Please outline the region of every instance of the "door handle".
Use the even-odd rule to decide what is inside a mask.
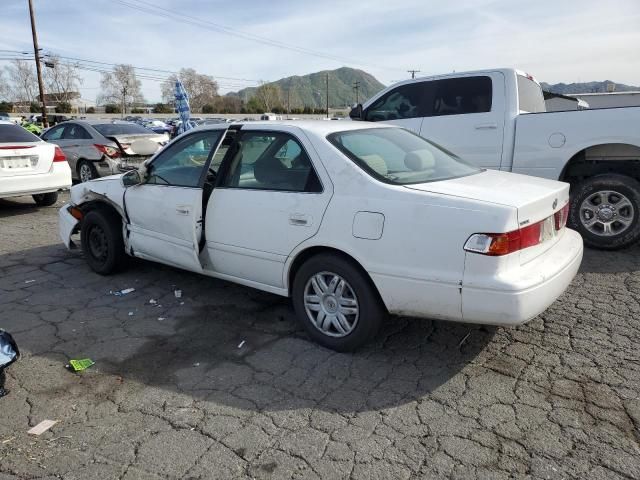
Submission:
[[[189,208],[186,206],[177,206],[176,209],[176,213],[180,215],[188,215],[190,212]]]
[[[479,124],[475,126],[475,129],[480,130],[493,129],[497,129],[497,124],[495,123],[486,123],[484,124]]]
[[[309,223],[309,218],[307,215],[303,214],[291,214],[289,217],[289,222],[291,225],[298,226],[307,226]]]

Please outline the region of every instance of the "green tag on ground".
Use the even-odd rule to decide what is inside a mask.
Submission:
[[[82,371],[90,367],[96,363],[92,360],[87,358],[88,359],[70,360],[69,363],[70,365],[74,371]]]

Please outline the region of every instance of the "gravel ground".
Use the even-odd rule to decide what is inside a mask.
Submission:
[[[540,317],[520,328],[490,328],[393,317],[371,345],[355,354],[337,354],[311,343],[295,322],[287,299],[134,259],[124,273],[105,278],[90,272],[79,253],[65,251],[57,237],[56,208],[37,208],[26,198],[0,202],[0,326],[13,333],[24,355],[8,372],[9,396],[0,399],[0,480],[31,478],[97,479],[216,478],[449,478],[640,479],[640,354],[638,350],[640,299],[640,247],[616,253],[587,251],[583,266],[568,292]],[[94,358],[94,367],[76,375],[63,368],[70,358]],[[38,438],[26,431],[46,418],[60,422]],[[119,298],[109,292],[130,287],[136,291]],[[176,286],[184,291],[181,300],[173,297]]]

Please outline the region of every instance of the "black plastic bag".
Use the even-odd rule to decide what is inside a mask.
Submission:
[[[17,360],[20,355],[18,347],[12,336],[7,332],[1,329],[0,330],[0,397],[4,396],[9,392],[4,388],[5,378],[5,369]]]

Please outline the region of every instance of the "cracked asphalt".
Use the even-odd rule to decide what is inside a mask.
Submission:
[[[640,323],[640,246],[621,252],[587,251],[582,269],[566,294],[541,316],[520,328],[494,328],[392,317],[373,343],[355,354],[337,354],[311,343],[295,322],[288,300],[163,266],[132,260],[126,272],[105,278],[91,272],[79,253],[66,251],[57,237],[57,207],[37,208],[26,198],[0,202],[0,326],[13,333],[22,351],[22,359],[7,370],[9,395],[0,399],[0,480],[19,479],[301,478],[358,479],[394,478],[503,479],[640,479]],[[73,374],[64,368],[70,358],[92,358],[97,364],[84,372]],[[46,418],[60,422],[39,437],[27,435],[27,430]],[[131,287],[136,291],[118,298],[109,292]],[[181,288],[184,297],[175,299],[174,288]]]

